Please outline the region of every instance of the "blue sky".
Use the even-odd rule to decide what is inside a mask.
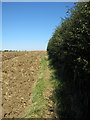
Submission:
[[[54,31],[57,25],[58,26],[61,22],[61,18],[63,18],[66,16],[66,12],[68,8],[65,6],[67,6],[70,8],[75,5],[74,4],[73,2],[4,2],[2,5],[2,26],[3,44],[3,51],[4,49],[13,50],[46,50],[47,45],[49,40],[53,34]]]

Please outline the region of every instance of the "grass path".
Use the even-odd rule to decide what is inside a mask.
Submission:
[[[31,106],[30,106],[28,111],[24,116],[24,118],[55,118],[54,103],[53,93],[54,89],[54,84],[51,83],[53,83],[51,79],[51,72],[48,65],[48,59],[46,55],[42,60],[41,65],[41,67],[39,71],[37,80],[34,86],[33,87],[31,101]]]

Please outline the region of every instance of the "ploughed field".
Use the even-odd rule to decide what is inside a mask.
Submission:
[[[30,104],[32,90],[32,86],[33,87],[38,75],[38,71],[40,67],[41,59],[45,56],[46,52],[42,51],[19,51],[15,52],[3,52],[2,55],[2,78],[3,76],[2,85],[2,109],[3,107],[2,116],[4,118],[20,118],[23,114],[24,116],[25,110]]]

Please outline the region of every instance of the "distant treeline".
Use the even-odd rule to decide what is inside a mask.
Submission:
[[[45,50],[0,50],[0,52],[4,51],[5,52],[9,52],[20,51],[44,51],[45,53]]]
[[[3,50],[1,51],[8,52],[19,51],[23,51],[21,50]],[[22,50],[25,51],[27,50]]]
[[[48,44],[47,50],[48,52],[50,62],[52,66],[56,71],[55,74],[58,81],[59,79],[60,83],[56,89],[55,91],[55,95],[57,99],[56,108],[60,120],[87,120],[88,116],[89,118],[89,113],[88,108],[89,110],[90,91],[90,45],[90,2],[78,2],[73,8],[69,10],[70,16],[70,17],[65,18],[60,26],[57,27],[53,35]]]
[[[16,51],[18,50],[2,50],[5,52],[9,52]]]

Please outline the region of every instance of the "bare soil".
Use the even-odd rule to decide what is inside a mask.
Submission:
[[[3,76],[2,85],[2,103],[3,111],[2,117],[5,118],[20,118],[23,113],[24,115],[24,109],[30,105],[30,102],[29,102],[31,98],[32,88],[37,78],[38,70],[39,70],[42,57],[44,57],[46,53],[46,52],[41,51],[37,51],[33,52],[30,51],[26,52],[28,51],[24,52],[3,52],[2,57],[2,78]]]

